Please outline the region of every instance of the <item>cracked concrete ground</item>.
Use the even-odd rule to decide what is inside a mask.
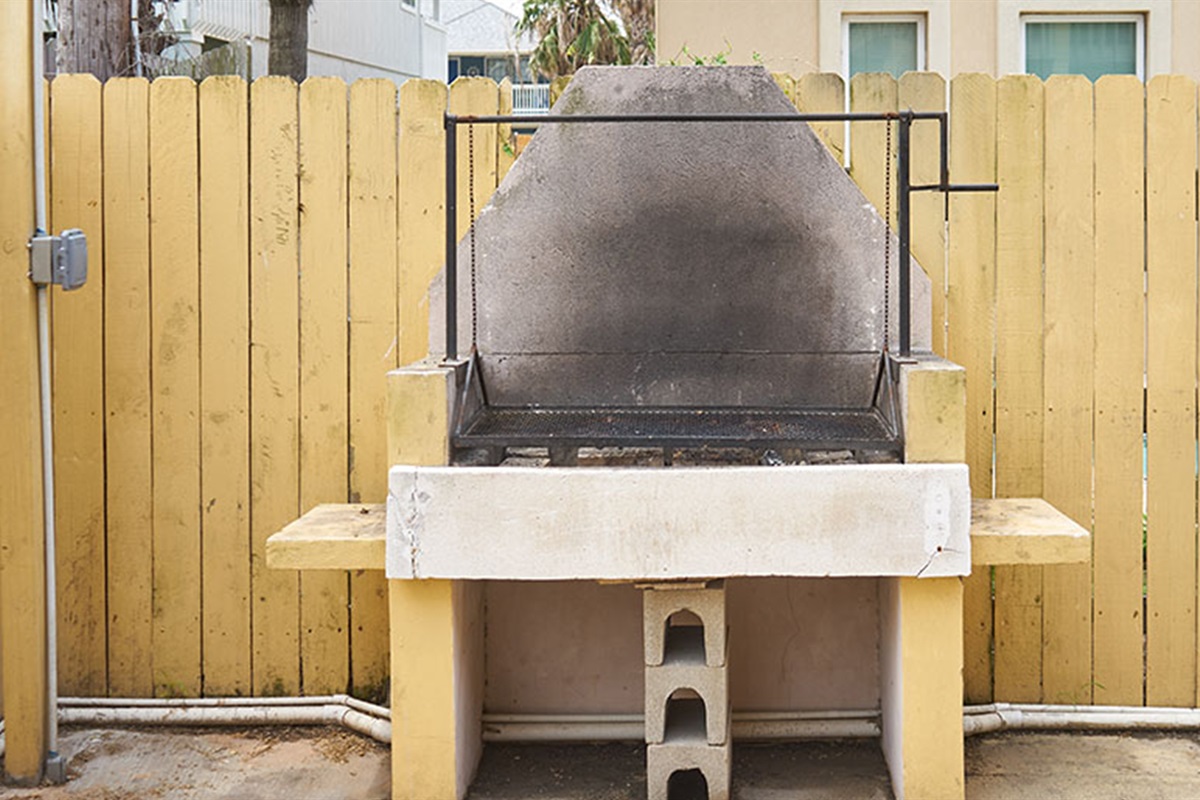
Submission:
[[[64,729],[59,747],[68,760],[70,780],[65,786],[28,789],[0,788],[3,800],[139,800],[143,798],[249,800],[285,797],[289,800],[382,800],[389,796],[389,760],[387,747],[342,730],[323,728],[216,729]],[[966,745],[967,800],[1025,800],[1030,797],[1063,800],[1182,800],[1200,797],[1200,732],[1185,734],[1117,734],[1005,733],[970,738]],[[631,744],[560,746],[532,745],[489,745],[468,800],[641,800],[646,796],[643,747]],[[735,746],[733,800],[890,800],[892,795],[877,741],[856,741],[759,745]]]

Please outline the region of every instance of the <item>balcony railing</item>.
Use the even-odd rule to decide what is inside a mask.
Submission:
[[[512,88],[513,114],[518,115],[543,115],[548,113],[550,105],[548,84],[514,84]]]

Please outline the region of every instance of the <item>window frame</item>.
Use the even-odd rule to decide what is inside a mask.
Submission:
[[[1145,12],[1050,13],[1022,12],[1019,17],[1019,57],[1023,75],[1033,74],[1028,70],[1027,55],[1027,26],[1031,23],[1035,24],[1058,23],[1066,24],[1075,23],[1135,23],[1135,74],[1138,80],[1145,82],[1147,73],[1146,44],[1147,21]]]
[[[928,21],[926,13],[917,11],[897,13],[843,12],[841,16],[842,37],[841,41],[842,63],[840,71],[846,86],[848,96],[850,82],[853,77],[850,73],[850,28],[852,24],[893,23],[917,23],[917,62],[914,71],[926,71],[928,62],[928,41],[927,37]]]

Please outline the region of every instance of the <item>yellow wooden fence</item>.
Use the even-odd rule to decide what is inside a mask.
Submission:
[[[265,570],[262,544],[269,533],[318,502],[380,501],[384,494],[384,371],[426,352],[425,286],[441,265],[442,111],[496,112],[506,94],[485,78],[440,83],[311,79],[298,88],[287,79],[113,80],[103,86],[88,76],[61,76],[52,83],[49,124],[53,229],[80,226],[89,233],[92,277],[86,290],[54,297],[61,689],[66,694],[142,696],[354,692],[376,695],[387,674],[384,582],[379,574],[290,573]],[[1192,706],[1197,701],[1196,398],[1197,360],[1196,85],[1183,77],[1101,79],[959,76],[949,86],[935,74],[859,75],[850,86],[853,110],[951,108],[951,179],[1001,184],[1000,195],[956,195],[948,207],[933,193],[914,197],[914,250],[934,282],[935,348],[969,370],[968,457],[976,496],[1044,496],[1096,533],[1092,565],[980,570],[966,582],[966,699]],[[852,175],[882,208],[884,127],[863,122],[851,130]],[[840,77],[815,74],[777,79],[802,110],[835,111],[845,102]],[[493,128],[476,130],[476,194],[486,198],[512,161],[510,145]],[[936,181],[936,125],[914,127],[914,181]],[[845,145],[843,125],[826,124],[818,132],[839,157]],[[1143,424],[1149,453],[1143,518]],[[465,179],[459,229],[468,225]]]

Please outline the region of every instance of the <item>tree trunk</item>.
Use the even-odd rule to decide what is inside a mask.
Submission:
[[[110,77],[131,74],[132,58],[130,4],[127,0],[58,0],[58,32],[56,46],[56,72],[91,73],[102,81]]]
[[[308,11],[312,0],[270,0],[270,34],[268,64],[269,75],[290,75],[298,84],[307,77],[308,37]]]

